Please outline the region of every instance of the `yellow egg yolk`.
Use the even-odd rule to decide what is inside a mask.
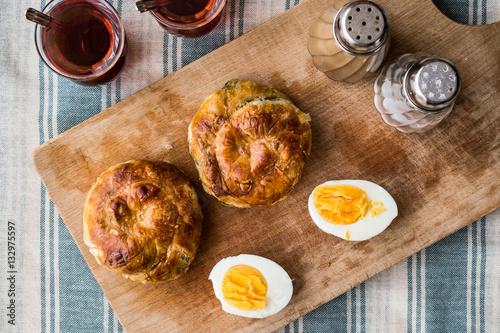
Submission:
[[[386,210],[387,209],[383,207],[383,203],[381,202],[374,202],[371,204],[370,211],[370,215],[371,217],[379,215],[385,212]]]
[[[363,218],[366,214],[370,205],[369,201],[365,192],[362,190],[354,186],[345,184],[340,184],[338,185],[322,185],[317,187],[314,192],[313,197],[314,204],[320,216],[330,223],[341,225],[348,225],[354,223]]]
[[[267,282],[259,271],[251,266],[243,265],[238,265],[229,269],[224,276],[222,284],[222,292],[225,300],[232,306],[241,310],[255,310],[264,308],[266,306]]]

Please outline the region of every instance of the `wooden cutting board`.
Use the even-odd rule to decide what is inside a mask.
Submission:
[[[354,84],[335,82],[316,70],[307,51],[308,30],[312,21],[331,5],[331,0],[307,0],[281,15],[95,116],[37,148],[32,157],[37,170],[68,228],[125,329],[129,332],[183,331],[188,332],[263,332],[272,331],[308,312],[394,264],[500,207],[500,39],[500,24],[478,27],[460,25],[449,20],[436,9],[430,0],[414,1],[380,0],[390,19],[392,39],[389,61],[403,53],[422,51],[447,58],[454,62],[463,79],[463,88],[452,114],[433,130],[425,134],[404,134],[384,124],[373,104],[373,77]],[[230,208],[203,194],[194,164],[188,152],[187,127],[204,98],[233,78],[249,79],[273,86],[287,94],[299,108],[312,116],[313,149],[302,178],[288,198],[274,206],[245,209]],[[186,275],[179,280],[153,285],[144,285],[131,282],[97,265],[82,240],[82,207],[85,195],[97,176],[111,165],[132,159],[168,160],[184,171],[199,190],[205,218],[199,254]],[[314,225],[307,211],[307,198],[316,185],[332,179],[365,179],[382,185],[393,195],[399,207],[399,217],[380,235],[365,242],[348,242],[324,233]],[[236,317],[223,312],[208,279],[211,269],[220,259],[241,253],[257,254],[273,260],[282,266],[293,279],[294,295],[288,306],[276,315],[259,320]]]

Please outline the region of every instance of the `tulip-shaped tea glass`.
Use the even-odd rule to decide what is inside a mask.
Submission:
[[[125,62],[127,50],[124,27],[117,11],[106,0],[54,0],[47,4],[41,13],[31,8],[26,13],[26,17],[37,24],[35,31],[35,41],[39,55],[48,67],[61,76],[83,85],[94,85],[103,84],[115,79],[122,69]]]

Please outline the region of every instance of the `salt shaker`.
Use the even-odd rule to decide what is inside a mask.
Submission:
[[[373,1],[356,0],[348,3],[339,9],[333,7],[329,8],[317,19],[313,23],[310,28],[308,43],[308,50],[317,69],[325,73],[330,79],[348,82],[357,82],[369,73],[377,70],[382,63],[389,49],[389,24],[387,16],[383,8]]]
[[[405,133],[424,132],[434,127],[450,113],[461,88],[461,79],[455,66],[447,59],[422,53],[401,55],[396,61],[385,66],[376,80],[374,86],[375,95],[374,100],[375,106],[386,123]]]

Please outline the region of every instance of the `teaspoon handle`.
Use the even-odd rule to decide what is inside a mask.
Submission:
[[[31,21],[35,23],[39,24],[47,28],[50,23],[51,19],[51,17],[50,16],[39,11],[33,8],[28,8],[25,14],[26,18]]]

